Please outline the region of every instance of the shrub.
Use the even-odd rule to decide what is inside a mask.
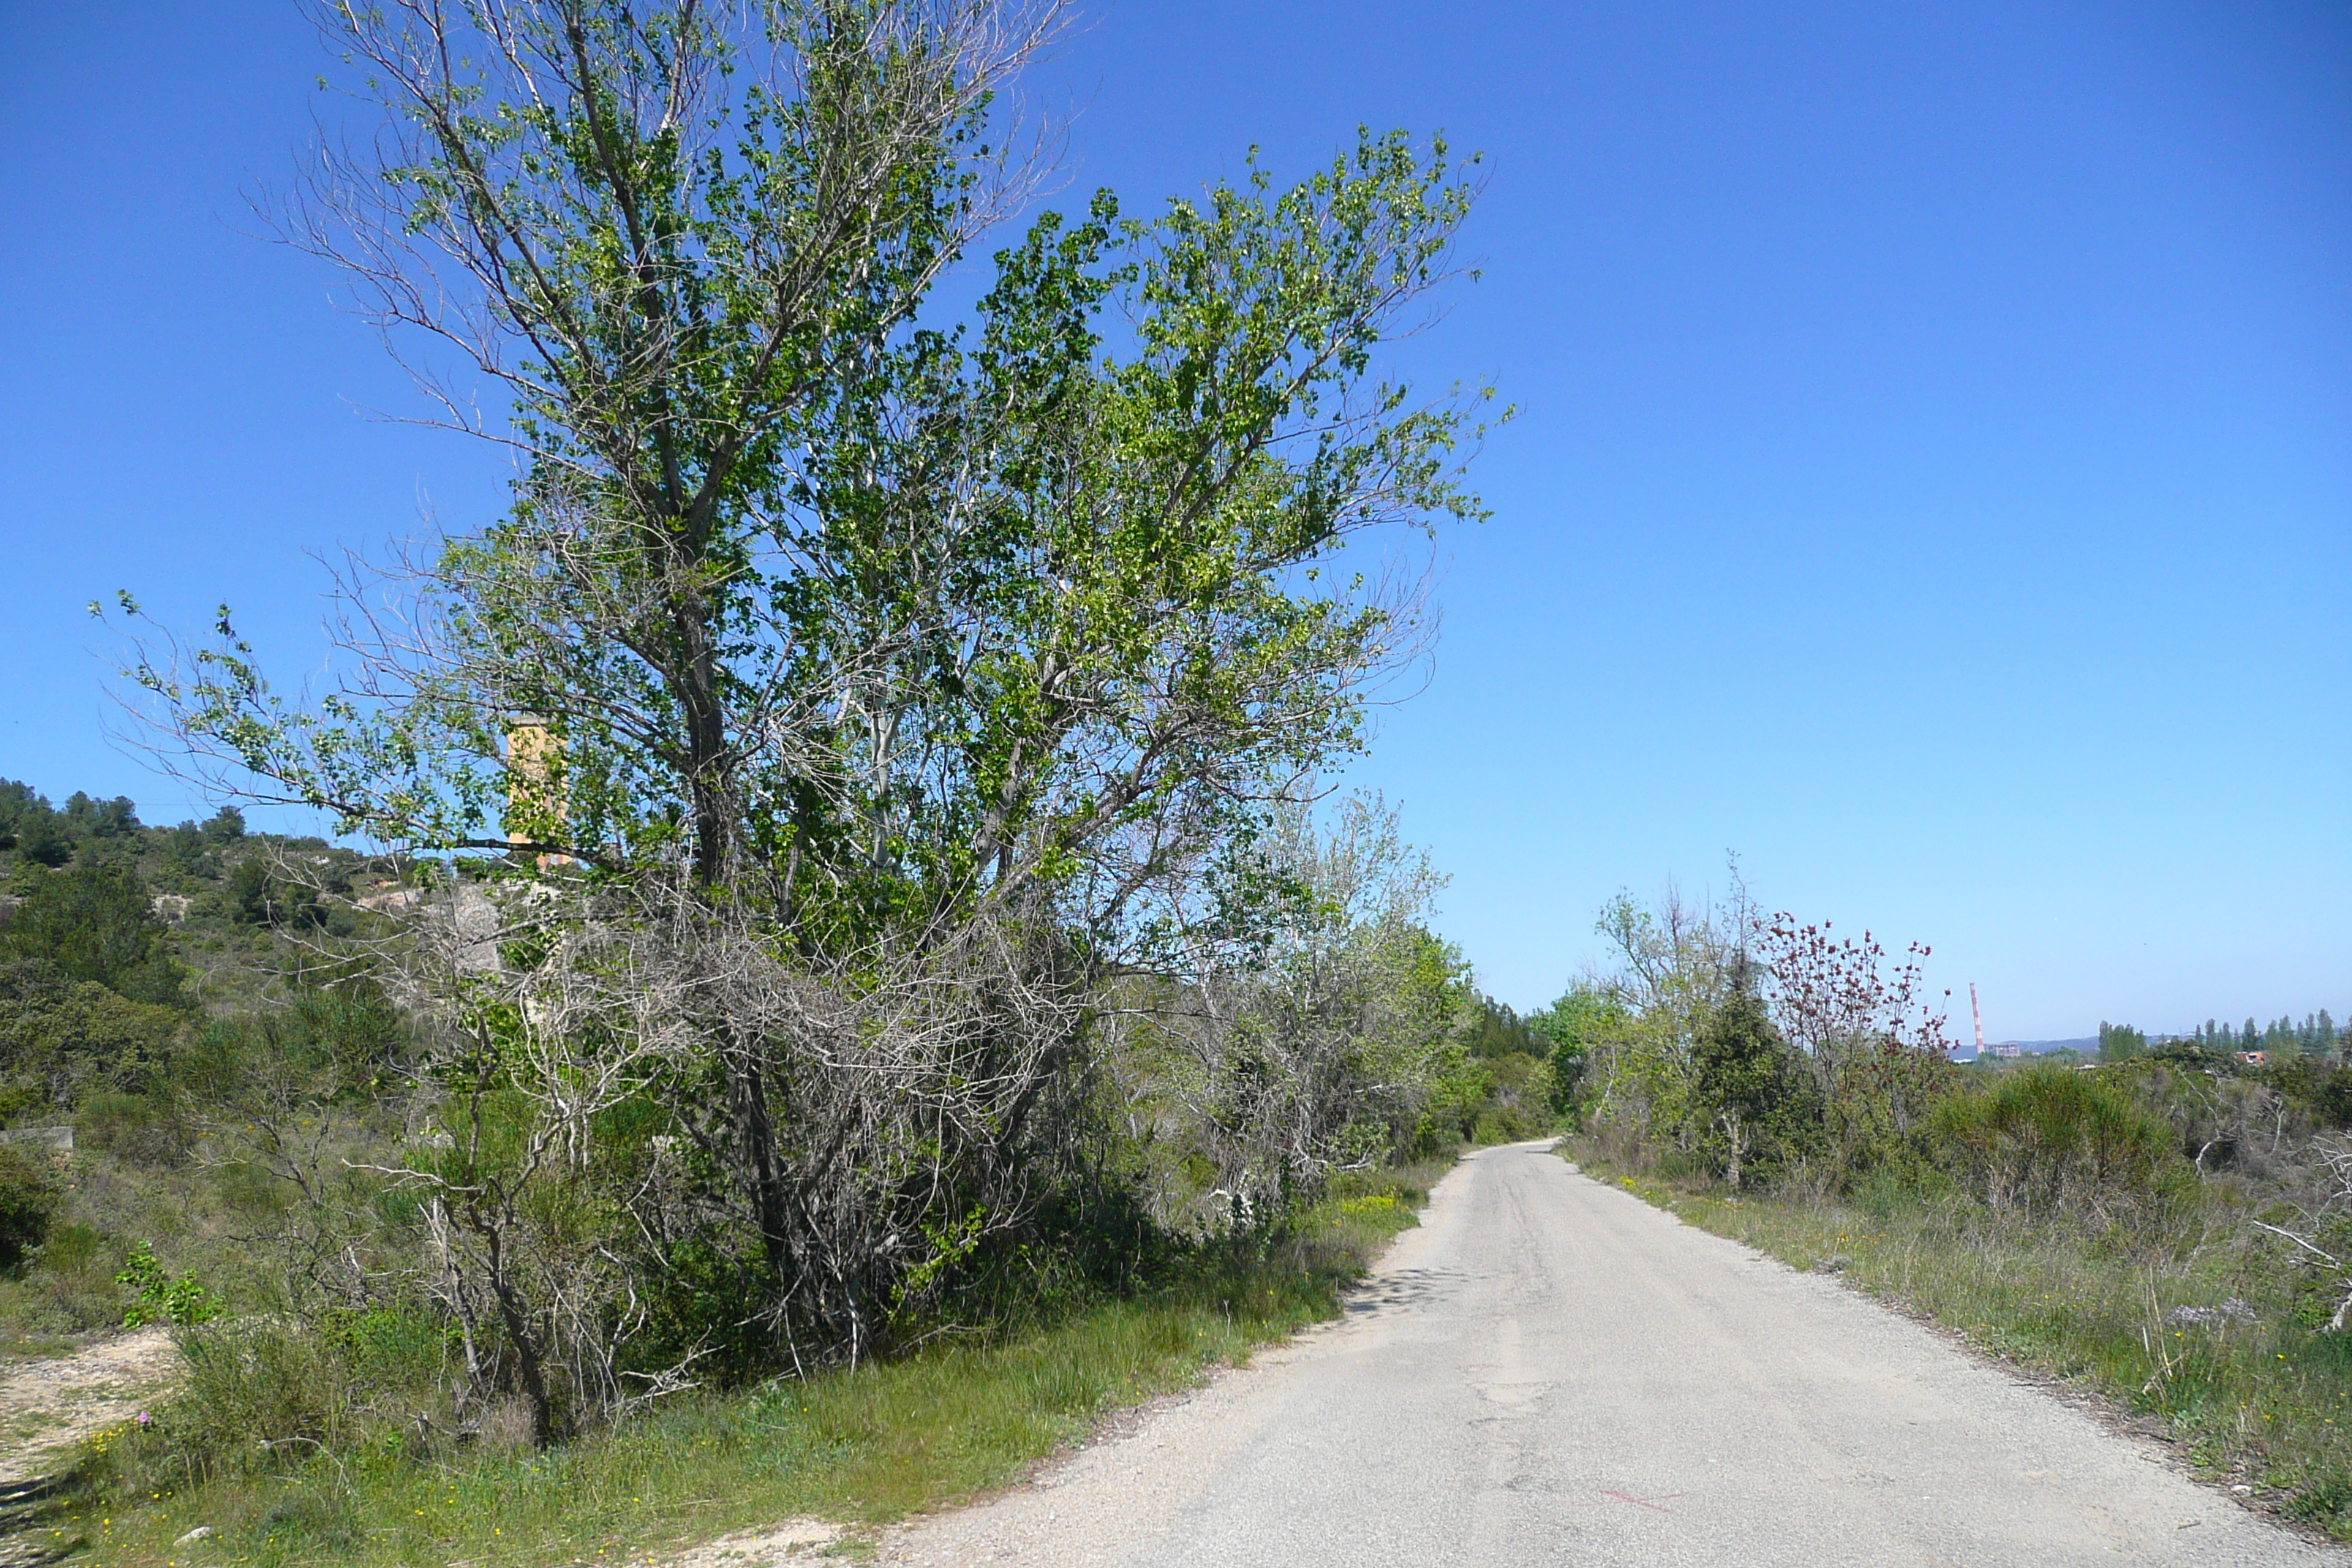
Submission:
[[[0,1271],[14,1272],[22,1268],[28,1257],[47,1240],[62,1198],[62,1187],[49,1159],[12,1146],[0,1146]]]
[[[391,1310],[334,1315],[317,1327],[262,1319],[209,1321],[185,1327],[174,1336],[186,1364],[182,1384],[149,1422],[126,1434],[89,1479],[132,1492],[231,1477],[297,1470],[323,1453],[350,1453],[373,1443],[404,1449],[408,1426],[421,1430],[447,1406],[433,1385],[443,1356],[436,1327]]]
[[[0,948],[12,956],[46,961],[68,981],[100,984],[131,1001],[177,1009],[187,1007],[184,968],[169,955],[167,929],[151,910],[147,889],[131,867],[96,863],[49,873],[35,879],[16,910],[0,928]]]
[[[1997,1213],[2032,1219],[2074,1211],[2105,1222],[2150,1216],[2193,1186],[2168,1126],[2090,1074],[2056,1067],[2042,1067],[2008,1075],[1982,1092],[1953,1096],[1938,1105],[1932,1127],[1959,1180]]]
[[[164,1321],[178,1327],[188,1327],[207,1321],[219,1314],[209,1294],[189,1272],[175,1279],[168,1277],[148,1241],[141,1241],[132,1247],[115,1280],[133,1292],[133,1300],[123,1315],[122,1327],[131,1329]]]
[[[29,1257],[16,1278],[0,1279],[0,1343],[43,1341],[116,1326],[121,1315],[121,1291],[112,1278],[116,1255],[104,1233],[91,1226],[65,1221],[53,1224],[37,1253]]]
[[[73,1118],[78,1137],[87,1147],[110,1154],[119,1160],[148,1166],[169,1166],[184,1157],[192,1138],[176,1107],[166,1100],[144,1094],[92,1089],[82,1097]]]

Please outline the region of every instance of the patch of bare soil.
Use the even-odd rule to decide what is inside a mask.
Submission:
[[[68,1355],[0,1363],[0,1489],[12,1489],[52,1476],[81,1440],[108,1426],[133,1419],[175,1376],[180,1362],[167,1329],[151,1328],[94,1343]]]
[[[844,1540],[845,1531],[840,1525],[814,1520],[793,1520],[763,1531],[741,1533],[719,1539],[661,1560],[664,1568],[767,1568],[789,1559],[814,1558]]]

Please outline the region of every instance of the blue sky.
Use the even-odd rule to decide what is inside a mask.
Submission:
[[[1384,790],[1454,879],[1441,922],[1504,1000],[1537,1005],[1596,954],[1591,916],[1612,890],[1721,889],[1729,849],[1766,903],[1935,946],[1937,985],[1980,985],[1993,1037],[2079,1036],[2108,1017],[2158,1028],[2352,1004],[2352,13],[2338,5],[1288,4],[1099,6],[1030,87],[1071,123],[1069,202],[1108,184],[1134,208],[1236,168],[1252,142],[1286,174],[1328,156],[1362,123],[1433,131],[1488,154],[1493,181],[1465,241],[1485,273],[1402,358],[1427,380],[1489,377],[1524,411],[1480,459],[1493,521],[1444,537],[1445,629],[1427,690],[1391,712],[1351,782]],[[16,8],[0,48],[0,521],[12,588],[1,623],[0,775],[135,797],[151,821],[194,807],[103,736],[106,640],[80,606],[123,585],[182,623],[228,599],[289,677],[320,660],[318,553],[490,515],[503,474],[488,450],[356,412],[415,408],[366,329],[332,310],[320,267],[252,237],[240,189],[285,175],[307,135],[323,58],[289,3]]]

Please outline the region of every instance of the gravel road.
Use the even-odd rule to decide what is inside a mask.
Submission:
[[[913,1523],[885,1539],[883,1562],[1220,1568],[1469,1564],[1749,1565],[1909,1564],[2346,1564],[2347,1554],[2306,1542],[2166,1468],[2154,1445],[2126,1437],[1822,1278],[1798,1274],[1583,1176],[1537,1144],[1477,1152],[1439,1185],[1422,1226],[1401,1238],[1347,1315],[1087,1448],[1033,1485],[983,1506]]]

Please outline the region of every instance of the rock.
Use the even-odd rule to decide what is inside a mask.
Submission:
[[[2257,1316],[2244,1300],[2231,1297],[2217,1307],[2181,1306],[2167,1311],[2164,1321],[2171,1325],[2211,1325],[2228,1322],[2254,1323]]]
[[[200,1525],[184,1533],[173,1542],[174,1546],[184,1546],[208,1538],[214,1534],[213,1527],[206,1525]]]

